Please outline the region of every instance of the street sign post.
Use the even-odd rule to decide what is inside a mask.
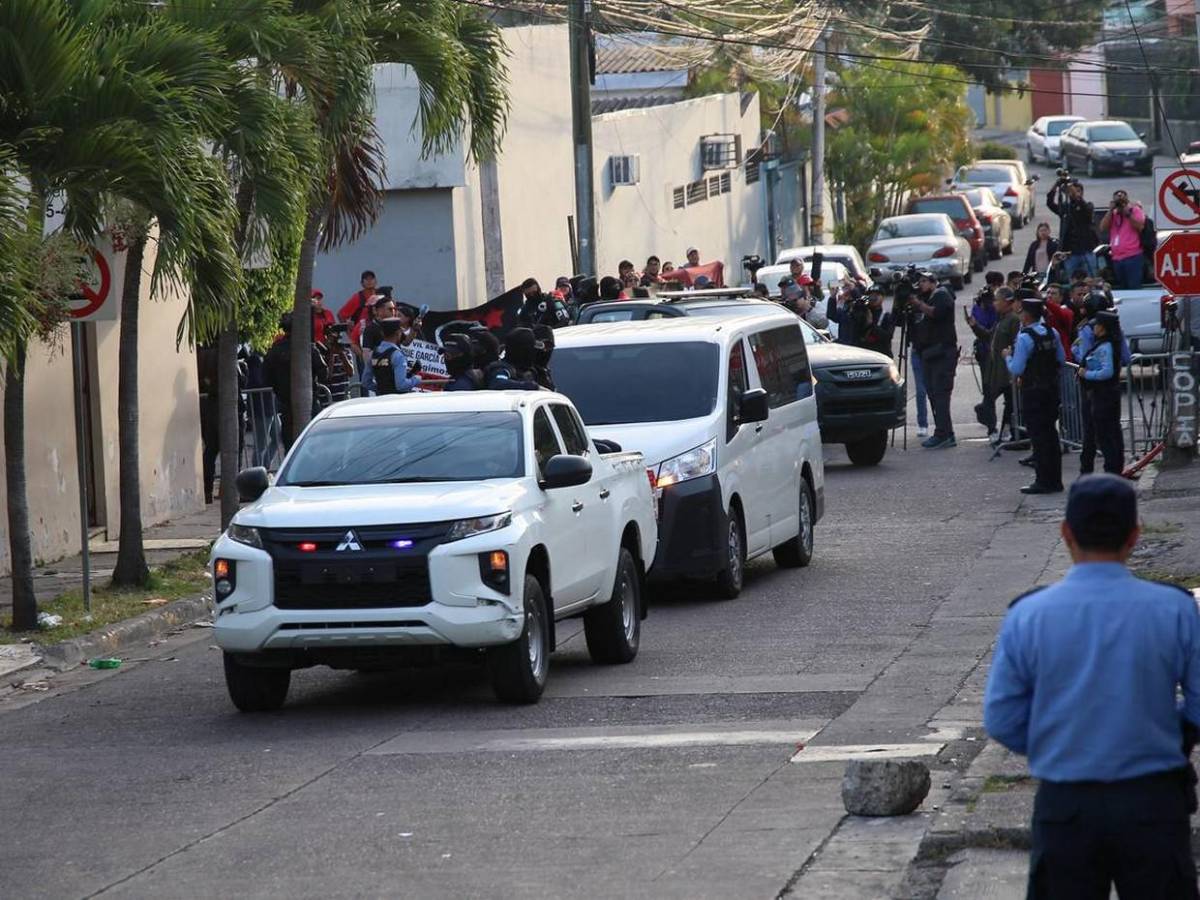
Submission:
[[[1192,316],[1200,295],[1200,232],[1178,232],[1168,236],[1155,252],[1155,274],[1160,284],[1176,298],[1179,346],[1171,355],[1167,364],[1169,416],[1164,465],[1177,465],[1189,462],[1195,457],[1197,446],[1197,409],[1200,402],[1193,344]]]

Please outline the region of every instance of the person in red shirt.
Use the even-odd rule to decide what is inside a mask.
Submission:
[[[339,310],[338,316],[341,321],[357,324],[368,316],[370,300],[375,296],[377,285],[377,279],[375,273],[370,270],[365,270],[360,277],[361,289],[353,294]]]
[[[322,291],[314,289],[311,295],[311,299],[313,323],[313,331],[312,336],[315,343],[325,344],[325,333],[327,328],[335,324],[335,318],[332,312],[323,307],[324,296]]]
[[[1058,334],[1069,360],[1071,357],[1071,346],[1073,338],[1074,320],[1074,315],[1070,308],[1064,305],[1064,292],[1062,286],[1057,284],[1050,284],[1046,290],[1045,317],[1047,322]]]

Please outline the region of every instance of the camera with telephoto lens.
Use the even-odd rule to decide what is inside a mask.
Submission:
[[[1067,183],[1071,178],[1071,174],[1068,168],[1058,168],[1055,173],[1058,183]]]
[[[911,264],[896,273],[893,279],[894,298],[893,303],[893,316],[909,315],[912,313],[911,299],[920,276],[920,269],[915,265]]]

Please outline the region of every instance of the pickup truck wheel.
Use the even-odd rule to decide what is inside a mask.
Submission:
[[[488,661],[494,691],[498,698],[508,703],[534,703],[541,697],[547,678],[549,659],[549,647],[546,602],[541,584],[534,576],[526,575],[524,593],[525,622],[521,634],[514,642],[488,649]]]
[[[854,442],[846,443],[845,448],[852,463],[856,466],[875,466],[881,462],[886,452],[888,440],[888,430],[882,430],[867,437]]]
[[[773,548],[773,555],[777,565],[784,568],[795,568],[808,566],[812,560],[815,540],[815,505],[811,489],[807,481],[802,480],[799,501],[799,529],[797,535],[785,543]]]
[[[728,517],[726,545],[726,565],[717,575],[716,580],[717,595],[724,599],[735,599],[740,593],[743,587],[746,556],[744,529],[739,511],[734,506]]]
[[[612,595],[608,601],[587,611],[584,616],[585,637],[589,653],[594,662],[604,664],[617,664],[628,663],[636,657],[640,641],[641,613],[640,581],[637,565],[630,551],[621,547],[618,563],[616,578]]]
[[[283,706],[289,689],[291,669],[258,667],[241,663],[232,654],[224,653],[224,671],[228,693],[235,707],[242,712],[261,712],[277,710]]]

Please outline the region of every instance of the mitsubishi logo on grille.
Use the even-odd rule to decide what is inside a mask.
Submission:
[[[364,549],[357,536],[353,530],[348,530],[341,541],[336,548],[337,552],[348,551],[358,552]]]

